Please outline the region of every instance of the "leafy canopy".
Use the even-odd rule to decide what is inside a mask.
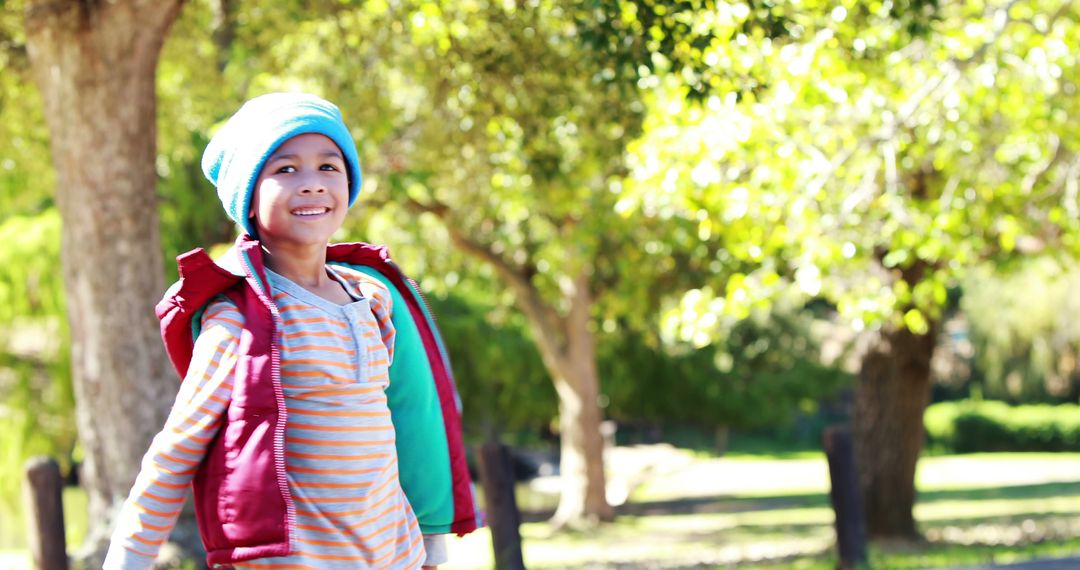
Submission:
[[[734,274],[723,287],[705,286],[692,291],[668,311],[668,334],[687,341],[707,343],[727,318],[741,318],[776,296],[796,292],[833,301],[857,329],[897,324],[922,333],[941,314],[947,288],[980,263],[1003,265],[1025,254],[1078,251],[1077,176],[1080,172],[1080,94],[1077,90],[1078,60],[1075,44],[1080,8],[1075,3],[1032,0],[1003,3],[950,3],[918,9],[932,15],[917,26],[891,13],[892,3],[782,4],[790,35],[776,40],[739,33],[729,45],[714,45],[704,56],[722,65],[745,69],[767,87],[752,93],[716,93],[693,105],[686,86],[672,77],[658,77],[649,107],[668,110],[648,115],[643,138],[633,144],[632,181],[622,191],[617,210],[654,218],[693,221],[702,240],[721,235],[725,246],[709,264],[717,269],[748,263],[752,269]],[[749,11],[730,14],[737,24]]]

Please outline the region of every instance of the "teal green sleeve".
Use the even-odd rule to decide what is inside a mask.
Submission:
[[[449,533],[454,519],[454,510],[450,458],[443,417],[433,375],[421,337],[405,299],[389,280],[376,270],[366,267],[349,265],[353,268],[379,280],[391,293],[393,306],[391,319],[396,331],[393,361],[389,369],[390,382],[386,392],[395,430],[401,485],[417,517],[422,532],[426,534]]]

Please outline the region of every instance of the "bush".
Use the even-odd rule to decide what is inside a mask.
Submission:
[[[1080,407],[1072,404],[1011,406],[999,401],[940,402],[929,407],[924,417],[929,447],[933,451],[960,453],[992,451],[1040,451],[1045,452],[1080,451]]]

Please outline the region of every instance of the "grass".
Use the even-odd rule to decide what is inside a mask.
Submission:
[[[62,494],[63,509],[65,517],[65,539],[69,547],[79,544],[87,535],[89,522],[87,518],[88,502],[86,494],[76,487],[64,487]],[[0,570],[9,570],[10,566],[6,561],[6,557],[11,557],[22,551],[26,542],[24,517],[22,511],[9,512],[5,509],[0,512]]]
[[[997,546],[972,546],[929,543],[912,547],[883,548],[871,546],[868,555],[870,567],[891,570],[914,570],[990,564],[1005,564],[1041,558],[1051,558],[1073,556],[1080,552],[1080,538],[1005,548]],[[824,555],[805,557],[793,560],[745,564],[740,564],[738,568],[746,570],[835,570],[837,561],[833,555]]]
[[[609,456],[610,481],[629,477],[628,471],[644,474],[635,485],[629,503],[619,508],[617,521],[592,530],[553,532],[538,513],[528,513],[521,529],[526,566],[532,569],[601,568],[797,570],[833,570],[836,562],[833,556],[833,516],[828,497],[828,474],[822,454],[785,454],[781,457],[743,455],[712,457],[663,446],[644,446],[629,456]],[[924,458],[919,467],[920,496],[915,513],[927,541],[913,545],[871,546],[869,554],[873,568],[893,570],[940,568],[1079,554],[1080,546],[1080,454],[985,454]],[[450,540],[451,562],[443,570],[492,568],[490,534],[484,529],[463,538]],[[77,543],[86,532],[86,497],[74,489],[65,491],[69,546]],[[539,483],[519,487],[519,505],[547,511],[555,502]],[[0,548],[0,570],[30,568],[24,551]]]
[[[25,544],[24,529],[25,523],[21,512],[4,514],[5,523],[3,536],[0,537],[0,570],[17,570],[28,569],[32,566],[29,551],[19,545]],[[86,494],[79,489],[68,487],[63,490],[62,496],[65,518],[65,539],[69,549],[78,544],[85,538],[88,530],[88,520],[86,515],[88,510],[88,502]]]
[[[31,568],[31,561],[29,553],[25,550],[19,549],[0,549],[0,569],[7,570],[14,570]]]
[[[717,458],[695,454],[668,472],[661,472],[638,488],[616,522],[588,532],[553,532],[543,523],[527,523],[521,529],[526,567],[542,569],[573,568],[722,568],[796,570],[835,569],[833,515],[829,502],[827,468],[821,453],[786,455],[782,458],[740,455]],[[918,478],[921,492],[915,513],[927,541],[906,546],[871,546],[869,554],[872,568],[901,570],[950,567],[1080,554],[1080,458],[1080,454],[983,454],[927,458],[922,462]],[[490,535],[482,531],[451,543],[451,562],[446,570],[461,570],[492,567]]]

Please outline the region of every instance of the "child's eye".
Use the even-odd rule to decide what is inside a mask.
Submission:
[[[280,167],[277,171],[279,173],[284,173],[286,174],[295,172],[295,167],[290,165]]]
[[[337,171],[338,169],[335,165],[331,164],[324,164],[319,168],[322,170]]]

